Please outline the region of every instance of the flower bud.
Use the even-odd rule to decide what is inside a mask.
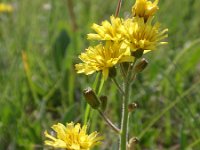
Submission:
[[[129,112],[133,112],[137,107],[138,109],[138,105],[136,103],[132,103],[128,105],[128,110]]]
[[[153,2],[152,2],[148,0],[136,0],[136,2],[135,4],[132,8],[132,12],[133,16],[143,17],[145,21],[150,17],[154,15],[159,8],[157,5],[158,4],[158,0],[156,0]]]
[[[85,98],[87,102],[93,109],[97,109],[100,105],[100,102],[95,93],[89,86],[88,88],[86,88],[83,92]]]
[[[131,52],[131,55],[135,57],[136,58],[141,58],[143,54],[144,50],[142,49],[138,49],[138,50]]]
[[[107,106],[107,96],[102,96],[99,98],[101,102],[101,108],[104,112]]]
[[[136,148],[134,148],[137,143],[139,142],[138,138],[134,137],[130,139],[128,145],[128,150],[134,150]]]
[[[135,71],[138,73],[142,72],[146,67],[148,65],[148,61],[144,58],[142,58],[142,59],[135,67]]]

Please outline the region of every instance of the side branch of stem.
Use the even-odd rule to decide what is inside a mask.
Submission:
[[[115,126],[107,117],[108,116],[104,116],[106,115],[100,110],[98,110],[98,111],[101,116],[106,122],[113,130],[114,131],[119,134],[120,134],[121,130],[120,132],[120,129]]]
[[[115,84],[122,95],[124,95],[125,94],[123,90],[120,86],[118,82],[117,82],[115,78],[112,78],[112,80]]]

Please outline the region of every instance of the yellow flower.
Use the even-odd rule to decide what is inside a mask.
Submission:
[[[45,145],[51,146],[55,148],[64,148],[67,150],[89,150],[95,145],[99,144],[103,137],[97,135],[99,134],[96,131],[92,133],[89,136],[86,132],[87,130],[87,126],[85,125],[81,128],[80,124],[78,122],[75,126],[73,122],[69,123],[67,123],[66,126],[60,123],[57,124],[52,126],[52,129],[56,132],[55,135],[56,136],[53,136],[47,133],[47,131],[44,132],[45,135],[47,139],[50,139],[45,141]]]
[[[91,40],[109,40],[116,41],[121,40],[122,37],[121,34],[120,30],[122,26],[122,20],[120,18],[116,18],[113,16],[110,17],[111,23],[107,21],[108,20],[102,22],[102,25],[93,24],[91,28],[98,34],[92,33],[88,34],[88,39]]]
[[[156,0],[152,3],[151,1],[145,0],[136,0],[136,2],[134,6],[133,5],[132,10],[133,16],[136,16],[143,17],[145,21],[150,17],[154,15],[159,8],[157,5],[159,1],[160,0]]]
[[[143,18],[134,17],[133,19],[128,19],[124,21],[124,25],[126,30],[126,39],[125,41],[132,51],[141,50],[147,51],[151,50],[155,50],[157,47],[158,46],[163,44],[167,44],[167,42],[162,42],[162,40],[169,36],[167,35],[168,29],[161,30],[160,28],[160,24],[158,22],[152,25],[152,18],[149,18],[146,23]]]
[[[79,73],[83,73],[87,75],[91,74],[97,71],[102,71],[103,76],[105,80],[106,80],[109,74],[109,69],[113,67],[119,63],[124,62],[131,62],[135,59],[131,56],[130,57],[130,52],[127,48],[122,46],[122,44],[110,42],[107,42],[105,46],[104,46],[101,44],[98,45],[94,47],[88,47],[90,48],[86,49],[86,52],[81,54],[79,57],[83,62],[75,65],[78,74]]]
[[[13,7],[12,6],[8,4],[0,3],[0,13],[3,12],[12,12],[13,11]]]

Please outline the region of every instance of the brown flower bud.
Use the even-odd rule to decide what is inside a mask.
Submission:
[[[101,102],[101,108],[104,112],[107,106],[107,96],[102,96],[99,98]]]
[[[128,145],[128,150],[134,150],[135,149],[135,145],[139,142],[138,138],[134,137],[130,139]]]
[[[128,110],[129,112],[133,112],[137,107],[138,109],[138,105],[136,103],[132,103],[128,105]]]
[[[83,92],[85,98],[87,102],[93,109],[97,109],[100,105],[100,102],[95,93],[89,86],[88,88],[86,88]]]
[[[145,58],[141,58],[143,59],[135,66],[135,70],[137,73],[141,72],[145,69],[148,64],[148,62]]]

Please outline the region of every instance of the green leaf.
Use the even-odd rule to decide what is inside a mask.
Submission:
[[[70,38],[66,30],[65,29],[61,29],[61,30],[53,45],[53,55],[55,63],[57,70],[59,70],[60,71],[62,67],[63,61],[65,57],[67,49],[68,45],[69,47],[70,42]]]

